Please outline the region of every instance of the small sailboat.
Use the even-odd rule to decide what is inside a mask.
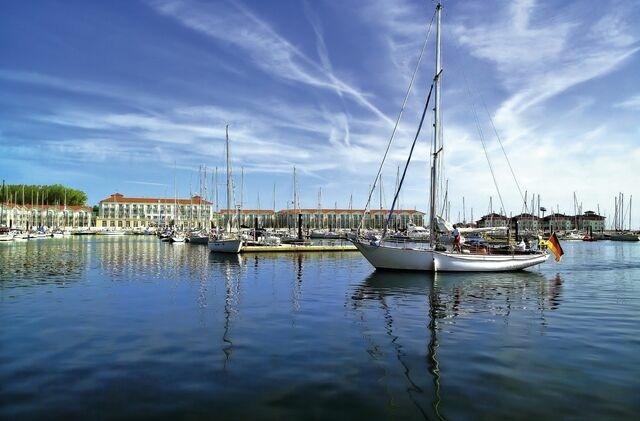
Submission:
[[[0,241],[12,241],[14,238],[14,233],[10,232],[9,228],[1,227],[0,228]]]
[[[180,244],[184,244],[186,240],[186,237],[184,233],[177,231],[176,230],[169,238],[169,242],[174,243]]]
[[[443,149],[440,103],[441,99],[440,88],[442,72],[441,61],[441,26],[442,4],[438,3],[436,7],[436,42],[435,59],[436,65],[432,88],[429,94],[415,138],[414,143],[418,138],[429,104],[432,91],[434,95],[434,127],[430,174],[431,180],[429,203],[430,225],[428,242],[397,242],[387,235],[386,227],[381,238],[357,236],[351,240],[361,253],[377,269],[398,270],[480,272],[521,270],[545,262],[549,256],[546,250],[520,250],[514,247],[501,248],[485,247],[464,248],[454,251],[440,235],[449,231],[442,224],[443,219],[437,215],[438,181],[441,175],[438,173]],[[395,205],[395,198],[391,213]]]
[[[239,253],[242,247],[242,239],[239,233],[236,235],[231,232],[231,194],[231,172],[229,151],[229,147],[228,124],[225,131],[226,137],[226,145],[227,189],[227,221],[224,233],[215,233],[209,238],[208,247],[212,252],[223,253]]]

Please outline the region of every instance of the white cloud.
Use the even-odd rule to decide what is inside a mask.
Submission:
[[[329,71],[309,58],[291,43],[282,37],[267,23],[236,2],[237,13],[228,8],[222,13],[218,10],[206,9],[187,2],[179,2],[168,0],[151,2],[151,4],[158,12],[176,19],[183,25],[220,41],[228,43],[250,57],[253,64],[275,78],[284,78],[318,88],[336,91],[351,98],[380,118],[392,123],[390,119],[371,102],[363,92],[338,78]],[[216,5],[218,9],[225,7],[221,4]]]
[[[614,105],[619,108],[623,108],[631,110],[640,110],[640,95],[636,95]]]

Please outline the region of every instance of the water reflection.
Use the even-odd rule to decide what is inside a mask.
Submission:
[[[405,273],[377,271],[370,275],[356,290],[352,297],[353,307],[357,310],[362,310],[362,319],[367,317],[366,301],[371,300],[375,301],[383,314],[384,326],[384,331],[389,340],[388,344],[395,354],[395,358],[401,366],[407,384],[404,388],[408,398],[424,419],[430,419],[429,412],[424,401],[425,389],[419,385],[425,382],[421,374],[426,367],[432,379],[433,388],[431,402],[431,412],[439,419],[443,419],[439,413],[440,395],[440,375],[437,358],[438,345],[436,332],[437,328],[435,310],[439,305],[430,301],[437,299],[437,294],[433,294],[434,288],[434,275],[430,273]],[[430,334],[427,346],[427,357],[425,367],[414,369],[411,364],[403,343],[402,334],[396,332],[395,321],[403,318],[401,303],[409,296],[416,298],[428,297],[429,303],[425,303],[428,313],[424,314],[428,320],[427,327]],[[383,353],[384,345],[376,343],[375,338],[369,338],[370,346],[369,355],[376,359]]]
[[[344,269],[336,269],[340,265],[348,267],[356,254],[351,252],[339,253],[309,252],[311,253],[247,253],[242,255],[247,262],[247,267],[251,272],[248,276],[263,281],[269,280],[274,286],[286,285],[290,303],[293,312],[301,311],[301,304],[304,299],[304,283],[318,278],[341,279],[340,273],[344,273]]]
[[[376,311],[381,312],[386,343],[379,344],[381,337],[372,333],[365,333],[369,347],[367,351],[372,359],[380,359],[385,349],[391,349],[404,374],[406,396],[425,419],[444,419],[441,409],[443,380],[439,360],[439,336],[443,331],[442,322],[450,323],[459,317],[472,318],[476,316],[502,316],[507,323],[512,311],[533,308],[541,315],[541,324],[545,325],[544,311],[557,310],[562,300],[562,280],[559,274],[549,280],[536,272],[524,272],[492,274],[406,273],[375,271],[356,287],[351,297],[352,308],[359,312],[365,332],[375,332],[376,327],[370,325],[380,318]],[[410,350],[415,337],[409,337],[403,333],[407,330],[407,323],[419,323],[425,326],[422,346],[415,351],[426,356],[424,360],[415,359]]]
[[[293,282],[292,293],[292,303],[294,311],[296,312],[300,310],[300,304],[302,297],[302,291],[303,269],[303,263],[304,259],[303,255],[299,253],[296,257],[296,276]]]
[[[176,246],[170,243],[158,241],[154,239],[133,237],[115,237],[111,238],[96,238],[94,245],[99,267],[103,272],[109,274],[113,280],[167,279],[178,279],[184,271],[186,274],[193,275],[193,269],[201,267],[199,253],[193,253],[192,247],[184,244]]]
[[[209,253],[208,260],[214,283],[218,275],[221,274],[224,282],[223,328],[222,337],[222,344],[221,348],[224,355],[223,369],[226,370],[231,359],[234,349],[231,333],[232,324],[238,313],[241,293],[240,281],[242,276],[243,262],[243,257],[239,254],[227,254]]]
[[[88,251],[83,243],[69,239],[42,239],[22,242],[0,243],[0,288],[23,287],[28,287],[46,284],[55,284],[63,287],[67,282],[80,280],[86,268]]]

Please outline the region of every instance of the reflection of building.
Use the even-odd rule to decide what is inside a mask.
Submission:
[[[199,196],[195,196],[189,199],[145,198],[134,198],[126,197],[118,192],[99,202],[99,209],[95,227],[107,229],[113,228],[126,229],[143,228],[157,226],[174,226],[182,228],[190,227],[199,228],[209,228],[213,215],[213,208],[212,203],[205,200]]]
[[[0,206],[0,226],[4,226],[15,229],[29,230],[33,227],[40,227],[44,226],[54,228],[87,228],[91,226],[92,216],[92,208],[85,206],[43,205],[32,205],[30,204],[20,205],[13,203],[2,203]]]

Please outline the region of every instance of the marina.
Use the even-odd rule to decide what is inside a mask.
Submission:
[[[375,272],[359,253],[347,252],[215,254],[204,246],[174,245],[149,236],[72,236],[59,239],[0,243],[0,407],[0,419],[77,418],[204,417],[258,419],[360,418],[425,419],[517,418],[634,419],[640,410],[636,392],[640,387],[639,329],[635,319],[640,310],[640,244],[608,241],[562,243],[566,253],[561,263],[549,262],[530,271],[483,274]]]
[[[0,420],[210,420],[637,420],[640,413],[640,229],[637,177],[640,45],[640,2],[630,0],[552,4],[534,0],[514,1],[225,2],[157,0],[138,2],[41,2],[7,2],[1,15],[0,101]]]

